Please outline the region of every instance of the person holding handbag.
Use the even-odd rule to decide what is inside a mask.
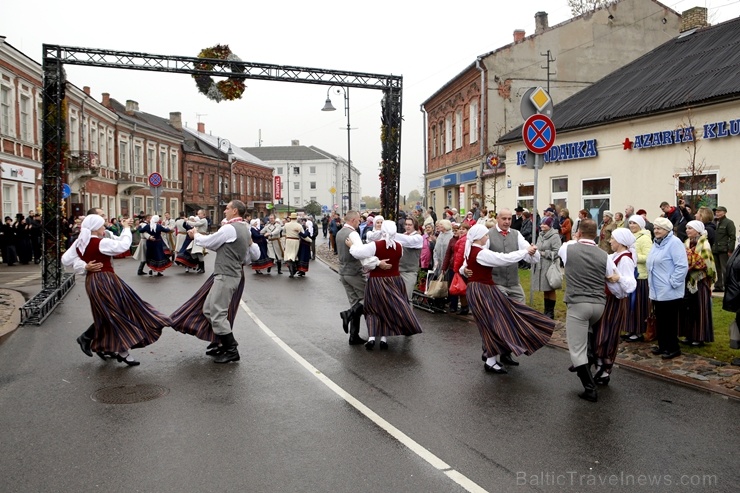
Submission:
[[[555,317],[554,311],[557,298],[556,287],[552,286],[547,275],[548,271],[554,264],[559,270],[559,262],[558,251],[562,243],[558,231],[552,228],[553,218],[548,216],[544,218],[540,226],[541,233],[537,238],[537,249],[540,254],[540,261],[533,266],[532,276],[533,290],[543,292],[544,300],[544,314],[553,320]]]

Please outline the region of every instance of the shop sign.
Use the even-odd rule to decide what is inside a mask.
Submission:
[[[545,163],[550,163],[591,158],[597,157],[598,155],[596,144],[596,139],[587,140],[557,145],[550,148],[550,150],[543,154]],[[517,166],[525,166],[527,163],[527,157],[528,151],[517,151]]]
[[[444,175],[442,178],[442,186],[456,185],[458,183],[457,180],[457,175],[456,173],[452,173],[450,174]]]
[[[736,119],[728,122],[722,121],[703,125],[703,139],[714,139],[740,135],[740,119]]]
[[[33,168],[31,168],[15,165],[5,162],[0,162],[0,175],[2,179],[11,180],[29,183],[35,183],[35,172]]]
[[[673,129],[646,134],[636,135],[632,148],[637,149],[651,148],[679,144],[694,141],[694,126]]]

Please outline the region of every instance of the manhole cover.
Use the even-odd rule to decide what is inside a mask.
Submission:
[[[127,385],[103,388],[92,394],[91,398],[97,402],[109,404],[128,404],[144,402],[164,396],[169,393],[169,389],[159,385],[145,384],[139,385]]]

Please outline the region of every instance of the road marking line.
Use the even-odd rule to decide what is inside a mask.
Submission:
[[[488,492],[473,481],[454,469],[438,457],[391,424],[342,388],[330,379],[285,343],[260,320],[242,299],[240,306],[252,319],[273,341],[321,382],[343,399],[413,452],[454,481],[467,491],[474,493],[486,493]]]

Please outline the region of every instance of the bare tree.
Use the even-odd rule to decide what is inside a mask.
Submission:
[[[700,206],[717,207],[715,198],[709,196],[709,190],[716,189],[718,184],[716,175],[705,173],[707,165],[705,158],[700,155],[701,147],[700,138],[694,127],[691,109],[687,109],[687,118],[677,128],[684,141],[687,132],[691,132],[693,138],[686,143],[685,151],[688,156],[687,165],[681,172],[674,175],[677,185],[676,195],[678,199],[684,199],[694,213]],[[719,182],[725,182],[723,177]]]
[[[615,0],[568,0],[568,6],[570,7],[571,11],[574,16],[578,16],[588,12],[591,12],[614,3],[616,3]]]

